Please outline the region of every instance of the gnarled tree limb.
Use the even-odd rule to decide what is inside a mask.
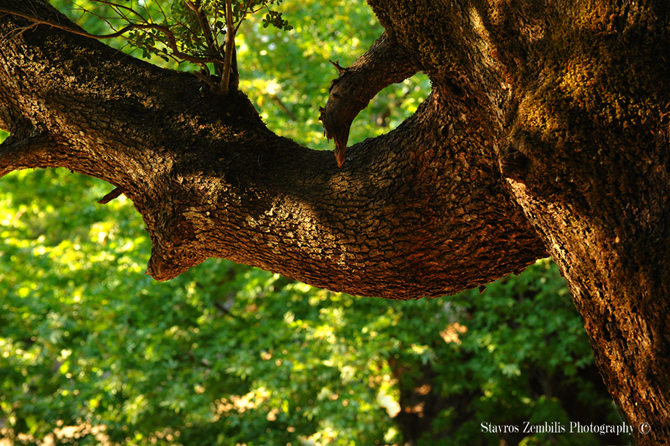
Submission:
[[[386,136],[351,147],[352,161],[340,172],[326,153],[311,151],[268,131],[247,99],[239,92],[222,101],[200,90],[197,80],[187,74],[167,71],[133,59],[95,41],[52,28],[40,27],[3,43],[0,61],[0,101],[48,134],[53,143],[48,152],[22,158],[21,164],[8,159],[0,164],[0,174],[19,168],[60,166],[103,179],[123,189],[144,218],[153,246],[148,272],[158,280],[167,280],[210,257],[223,257],[264,268],[322,287],[357,294],[401,298],[442,295],[486,283],[509,272],[519,271],[546,252],[518,208],[506,197],[493,156],[481,158],[479,146],[493,140],[497,127],[486,115],[472,117],[462,103],[446,104],[438,94],[429,96],[416,116]],[[0,25],[4,33],[25,26],[23,18],[7,17]],[[408,67],[385,81],[380,77],[375,88],[407,76],[415,69]],[[35,12],[54,11],[35,1]]]
[[[360,111],[366,108],[371,99],[380,91],[391,84],[400,82],[412,76],[420,70],[414,58],[400,44],[391,40],[385,32],[377,40],[365,54],[359,58],[349,68],[343,68],[339,64],[331,61],[338,71],[338,77],[332,81],[326,106],[320,109],[321,113],[320,118],[323,124],[327,139],[334,139],[336,145],[335,156],[339,167],[343,166],[350,128],[353,121]]]

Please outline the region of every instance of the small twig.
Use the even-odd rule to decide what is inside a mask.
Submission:
[[[346,72],[347,68],[345,68],[339,65],[339,61],[338,59],[335,63],[331,60],[328,61],[337,69],[339,75],[342,75],[343,72]]]
[[[214,93],[217,89],[217,85],[211,81],[211,79],[209,75],[205,75],[199,72],[195,71],[193,72],[192,72],[196,77],[207,84],[211,89]]]
[[[97,201],[98,204],[106,204],[118,197],[124,193],[123,189],[119,187],[117,187],[107,194],[104,197]]]
[[[202,30],[208,50],[211,55],[218,55],[219,53],[211,32],[209,25],[209,20],[206,15],[199,10],[199,6],[190,1],[187,1],[186,4],[194,13],[197,19]],[[215,64],[215,68],[219,76],[223,75],[222,74],[220,64]]]
[[[36,23],[34,23],[29,26],[18,29],[15,29],[10,31],[4,35],[0,37],[0,42],[4,42],[7,38],[8,39],[12,38],[12,36],[17,37],[21,36],[23,33],[37,27],[39,25]]]
[[[233,25],[232,9],[231,0],[226,0],[226,18],[227,36],[225,54],[224,69],[221,81],[221,92],[224,96],[228,95],[233,52],[235,35],[235,29]]]
[[[229,309],[224,306],[224,304],[222,304],[218,301],[215,301],[213,305],[223,313],[233,317],[233,318],[237,318],[237,316],[235,314],[231,313]]]
[[[112,18],[105,17],[98,14],[92,11],[84,10],[83,9],[83,13],[86,14],[86,13],[95,17],[107,24],[107,25],[111,30],[116,31],[116,27],[111,23]]]
[[[33,22],[37,25],[46,25],[78,35],[99,40],[108,39],[118,37],[134,29],[154,29],[164,34],[168,41],[168,45],[175,55],[180,58],[197,64],[214,63],[221,63],[221,59],[215,55],[212,57],[204,57],[192,56],[178,50],[176,38],[170,29],[161,25],[151,24],[130,24],[116,32],[104,35],[95,35],[90,33],[54,23],[31,16],[13,11],[0,8],[0,12],[9,14],[24,18]]]
[[[274,94],[269,95],[273,100],[284,113],[288,116],[291,121],[297,122],[298,120],[294,114],[291,111],[281,100],[278,95]]]
[[[249,9],[251,5],[251,3],[249,3],[245,5],[245,8],[241,15],[241,17],[236,27],[235,28],[235,32],[236,34],[239,29],[239,28],[249,12]],[[254,12],[256,11],[252,11],[252,13]]]
[[[166,19],[168,18],[168,17],[161,5],[161,2],[156,2],[156,4],[159,9],[162,16]]]
[[[110,6],[118,15],[123,17],[125,20],[130,21],[130,19],[124,14],[119,11],[120,9],[124,9],[133,14],[137,16],[142,20],[146,21],[145,17],[130,7],[111,2],[107,0],[92,0],[96,3],[104,4]],[[91,12],[84,8],[80,8],[84,11],[89,13]]]

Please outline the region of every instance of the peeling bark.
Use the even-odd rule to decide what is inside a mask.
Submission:
[[[114,51],[101,43],[43,26],[28,28],[32,22],[7,14],[0,19],[0,49],[0,126],[13,134],[0,148],[0,175],[22,168],[63,166],[108,181],[129,196],[144,219],[153,245],[148,272],[158,280],[168,280],[209,257],[221,257],[265,268],[317,286],[355,294],[400,299],[442,295],[477,286],[523,268],[549,251],[562,269],[582,315],[605,383],[631,424],[649,423],[650,433],[636,436],[640,445],[668,444],[670,436],[670,341],[668,299],[670,292],[670,145],[670,9],[665,2],[536,0],[512,3],[483,0],[453,2],[369,0],[386,32],[366,54],[339,74],[322,115],[326,133],[335,140],[337,164],[328,153],[311,151],[269,131],[243,93],[232,93],[223,100],[213,96],[191,75],[163,70]],[[346,148],[350,124],[378,90],[420,70],[430,77],[434,90],[414,115],[391,133]],[[0,0],[1,7],[63,22],[67,20],[39,1]]]

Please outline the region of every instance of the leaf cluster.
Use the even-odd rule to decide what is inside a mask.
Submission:
[[[272,25],[276,28],[288,31],[294,28],[289,24],[289,22],[282,17],[282,13],[275,11],[268,11],[268,12],[263,19],[263,26],[266,28],[271,25]]]
[[[281,5],[282,0],[148,0],[140,3],[136,6],[105,0],[90,0],[77,6],[83,12],[107,24],[113,33],[99,38],[123,36],[132,47],[139,50],[143,58],[157,57],[166,62],[173,60],[179,63],[190,62],[201,67],[200,77],[216,92],[227,94],[229,87],[232,69],[233,85],[237,84],[235,49],[235,36],[240,26],[247,16],[266,10],[263,22],[264,27],[271,25],[281,30],[291,30],[292,26],[283,17],[282,13],[271,8]],[[220,79],[220,86],[211,80],[209,66],[213,67],[214,72]]]

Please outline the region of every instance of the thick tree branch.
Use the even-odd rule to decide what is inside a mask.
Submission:
[[[120,54],[96,41],[42,26],[3,43],[0,64],[0,101],[35,127],[44,129],[55,143],[45,155],[24,158],[19,165],[10,159],[0,165],[2,173],[31,166],[61,166],[103,179],[122,189],[144,218],[153,246],[148,272],[158,280],[167,280],[210,257],[223,257],[261,267],[326,288],[358,294],[400,298],[441,295],[483,284],[508,273],[518,271],[545,254],[542,244],[516,206],[509,201],[501,185],[494,157],[481,157],[481,146],[492,140],[497,128],[486,112],[473,116],[462,102],[446,103],[436,94],[427,99],[416,116],[388,135],[350,147],[351,163],[339,171],[327,153],[308,150],[267,130],[248,100],[240,93],[230,94],[225,101],[199,90],[198,81],[187,74],[163,70]],[[14,16],[0,23],[3,33],[26,26],[24,20]],[[35,12],[47,11],[40,3],[35,3]],[[422,146],[417,146],[417,135],[422,135]]]

